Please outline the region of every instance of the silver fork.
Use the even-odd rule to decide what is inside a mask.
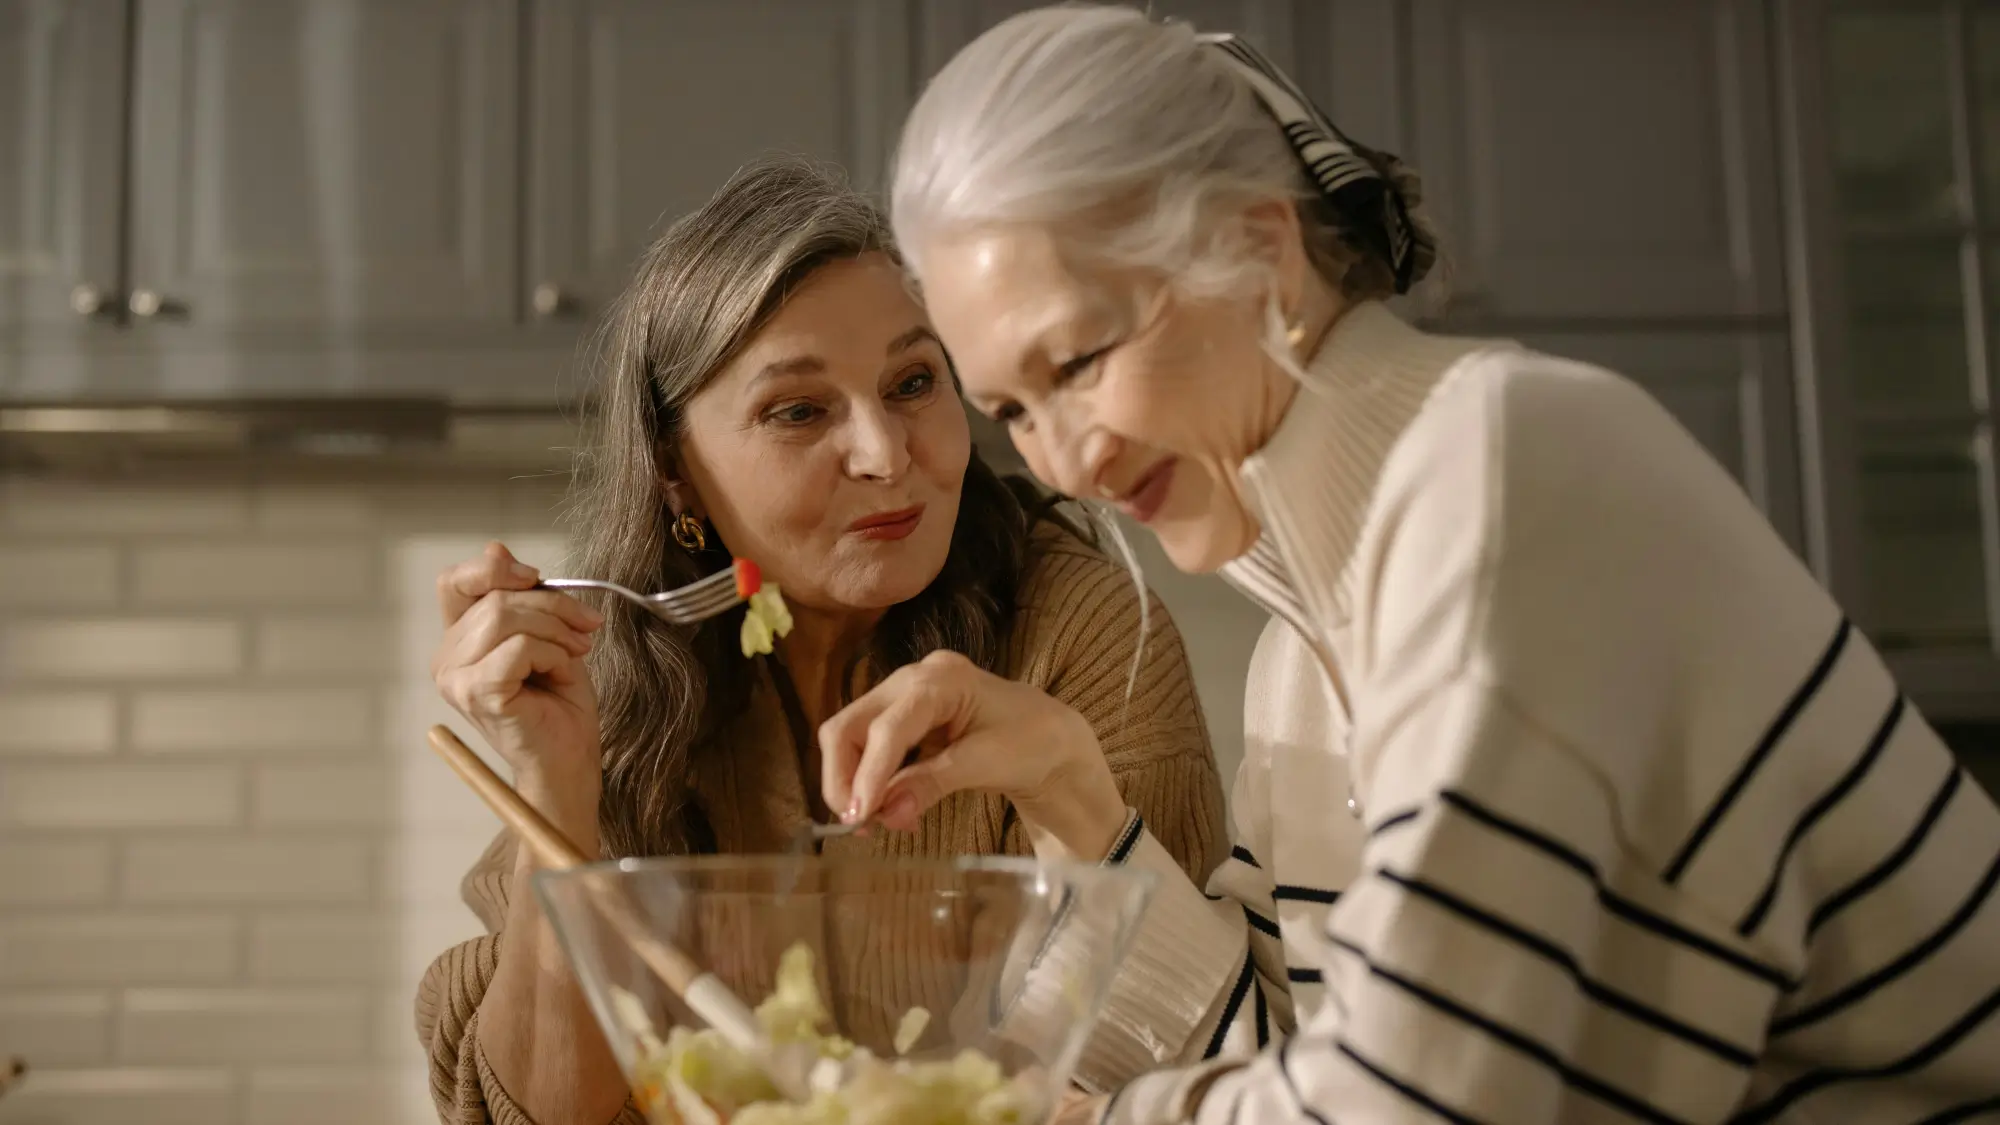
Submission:
[[[598,580],[563,578],[543,579],[539,586],[556,589],[594,589],[609,592],[638,605],[664,620],[673,624],[690,625],[715,617],[744,601],[737,591],[734,568],[725,568],[715,574],[676,589],[652,595],[645,595],[617,584]]]
[[[826,840],[848,836],[872,825],[872,821],[858,821],[851,823],[836,822],[829,824],[810,823],[800,828],[793,837],[788,854],[794,858],[802,856],[815,845]]]
[[[838,822],[827,824],[810,823],[800,828],[794,836],[786,853],[788,866],[776,883],[779,897],[789,896],[796,889],[804,862],[816,844],[826,840],[848,836],[872,825],[873,821],[858,821],[851,824]]]

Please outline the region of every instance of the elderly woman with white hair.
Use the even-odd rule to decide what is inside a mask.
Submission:
[[[906,125],[894,175],[891,218],[971,402],[1005,424],[1036,475],[1072,495],[1106,500],[1152,530],[1181,570],[1221,572],[1275,616],[1252,661],[1246,709],[1256,729],[1235,789],[1237,849],[1204,891],[1181,874],[1117,795],[1087,726],[1060,703],[943,654],[897,672],[821,728],[829,807],[899,825],[956,790],[1008,794],[1043,855],[1143,866],[1162,880],[1081,1072],[1115,1122],[1922,1122],[1937,1125],[2000,1111],[2000,815],[1898,690],[1883,663],[1719,465],[1650,397],[1617,375],[1506,343],[1435,336],[1408,327],[1381,303],[1417,283],[1435,257],[1411,172],[1342,136],[1288,79],[1243,43],[1112,7],[1067,7],[1023,13],[982,35],[934,78]]]

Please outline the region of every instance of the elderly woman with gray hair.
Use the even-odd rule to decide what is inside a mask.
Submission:
[[[577,467],[576,573],[647,591],[673,589],[746,557],[782,588],[796,625],[771,654],[749,661],[738,648],[739,611],[691,629],[670,627],[619,600],[593,606],[548,589],[499,545],[441,575],[438,591],[447,632],[433,663],[438,687],[512,766],[516,788],[588,854],[782,853],[805,824],[833,819],[820,800],[819,722],[892,671],[942,648],[1012,684],[1022,698],[1062,698],[1102,751],[1092,770],[1160,825],[1185,879],[1206,877],[1227,847],[1220,786],[1181,641],[1158,604],[1142,616],[1141,591],[1026,484],[1000,479],[977,458],[948,359],[908,286],[881,215],[837,178],[804,161],[777,157],[749,166],[650,247],[610,319],[593,436]],[[466,898],[489,932],[440,956],[423,979],[416,1010],[439,1112],[450,1125],[595,1125],[642,1120],[528,887],[534,859],[503,836],[465,880]],[[866,1011],[836,1011],[842,1027],[886,1040],[907,1007],[937,1007],[963,957],[892,932],[898,919],[883,916],[867,934],[830,929],[816,953],[845,979],[876,981]],[[913,831],[827,841],[828,856],[895,858],[1026,852],[1037,800],[965,793],[902,823]],[[740,956],[725,925],[702,938],[714,958]],[[1145,662],[1129,695],[1134,650],[1144,641]]]
[[[1275,616],[1250,666],[1251,737],[1234,795],[1237,847],[1206,889],[1181,875],[1099,766],[1097,746],[1054,698],[1024,706],[991,674],[946,655],[901,669],[822,728],[828,805],[894,822],[961,791],[1032,794],[1043,854],[1142,866],[1164,879],[1080,1073],[1112,1098],[1095,1111],[1122,1125],[1318,1122],[1954,1122],[2000,1113],[2000,814],[1899,691],[1878,657],[1719,465],[1649,396],[1614,374],[1505,343],[1426,335],[1382,304],[1420,280],[1435,255],[1411,172],[1342,136],[1286,77],[1245,44],[1119,8],[1076,6],[1023,13],[982,35],[932,80],[906,126],[895,170],[891,221],[973,404],[1007,425],[1036,476],[1072,495],[1104,498],[1151,528],[1181,570],[1220,571]],[[882,747],[936,749],[913,764]]]

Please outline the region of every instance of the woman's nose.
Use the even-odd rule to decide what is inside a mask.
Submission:
[[[903,474],[911,462],[908,427],[901,420],[886,411],[862,411],[854,414],[846,466],[850,475],[858,479],[895,480]]]
[[[1091,427],[1077,441],[1077,481],[1071,494],[1083,498],[1101,498],[1117,485],[1110,478],[1112,468],[1123,450],[1123,442],[1118,436],[1100,427]]]

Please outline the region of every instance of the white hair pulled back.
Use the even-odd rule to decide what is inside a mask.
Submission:
[[[1298,205],[1305,247],[1316,271],[1350,298],[1387,297],[1395,287],[1388,266],[1351,247],[1290,145],[1249,84],[1186,23],[1156,21],[1135,9],[1104,4],[1035,9],[1005,20],[959,52],[929,84],[905,124],[893,171],[890,221],[920,282],[928,243],[942,235],[1020,223],[1059,230],[1066,253],[1116,268],[1131,268],[1162,276],[1182,295],[1198,299],[1238,294],[1261,278],[1240,224],[1224,221],[1259,203],[1285,199]],[[1397,168],[1392,178],[1413,209],[1421,194],[1414,174]]]

